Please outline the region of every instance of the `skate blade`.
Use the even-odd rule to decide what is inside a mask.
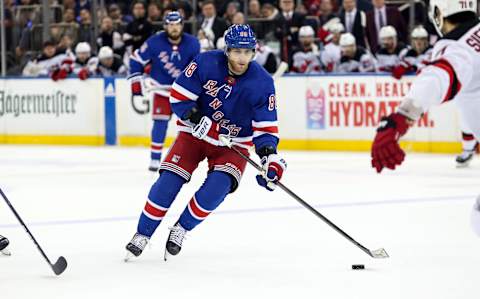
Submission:
[[[165,249],[164,256],[164,261],[166,261],[171,258],[174,257],[174,256],[169,253],[168,250]]]
[[[469,167],[470,162],[458,163],[457,161],[456,168],[460,169]]]
[[[0,251],[1,254],[7,256],[11,256],[11,253],[8,249],[4,249]]]
[[[133,253],[127,251],[127,253],[124,259],[125,264],[126,263],[134,259],[135,257],[136,259],[136,256],[132,254]]]

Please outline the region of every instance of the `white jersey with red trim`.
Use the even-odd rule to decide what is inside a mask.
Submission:
[[[324,48],[320,55],[321,61],[325,71],[328,72],[332,72],[334,71],[336,66],[340,63],[341,56],[341,47],[331,42],[324,46]]]
[[[308,50],[301,49],[301,50],[293,54],[292,61],[293,59],[293,71],[297,73],[320,73],[322,68],[321,67],[320,57],[319,56],[318,49],[314,44],[312,49]]]
[[[431,60],[433,51],[433,47],[429,46],[420,54],[411,47],[406,48],[400,52],[400,60],[401,60],[400,64],[414,71],[418,71],[427,65]]]
[[[431,107],[451,100],[455,101],[462,117],[477,138],[480,138],[480,70],[480,35],[480,21],[476,19],[460,25],[435,44],[432,55],[432,61],[429,65],[422,69],[419,75],[413,83],[404,103],[399,108],[400,112],[408,116],[412,108],[405,104],[409,102],[413,105],[413,110],[420,108],[424,112],[428,111]]]

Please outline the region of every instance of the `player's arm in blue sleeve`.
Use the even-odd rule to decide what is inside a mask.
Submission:
[[[129,64],[130,72],[128,78],[129,79],[140,76],[144,73],[144,67],[149,63],[153,56],[149,43],[151,39],[148,39],[140,48],[136,50],[130,55]]]
[[[254,111],[252,123],[253,137],[253,142],[255,145],[256,153],[261,157],[268,155],[272,153],[276,153],[277,146],[279,141],[277,114],[277,107],[274,84],[272,79],[269,78],[269,81],[264,83],[265,89],[257,103],[254,107]]]
[[[197,124],[202,116],[199,111],[196,101],[201,93],[202,91],[202,85],[199,72],[199,57],[197,56],[185,69],[175,81],[172,86],[169,99],[173,112],[182,120]]]

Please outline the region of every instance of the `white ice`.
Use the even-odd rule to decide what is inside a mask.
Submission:
[[[474,199],[480,192],[480,160],[474,160],[470,168],[456,170],[453,155],[433,155],[409,154],[404,165],[397,170],[378,175],[370,168],[369,153],[282,152],[289,165],[283,182],[369,249],[385,247],[392,258],[385,260],[373,260],[280,190],[270,193],[257,186],[254,178],[256,171],[248,167],[239,190],[228,198],[221,206],[190,234],[180,255],[175,259],[163,262],[163,252],[167,229],[176,219],[205,177],[206,165],[202,165],[191,181],[180,193],[169,214],[152,239],[152,245],[140,258],[124,264],[125,245],[133,235],[149,189],[155,177],[146,171],[149,153],[147,148],[95,147],[40,147],[0,146],[0,185],[52,260],[63,254],[70,264],[63,276],[55,277],[6,205],[0,201],[0,233],[10,238],[12,257],[0,257],[0,298],[10,299],[25,298],[167,298],[343,298],[348,299],[445,298],[466,299],[480,298],[480,240],[472,231],[469,218]],[[365,264],[367,270],[351,271],[351,264]]]

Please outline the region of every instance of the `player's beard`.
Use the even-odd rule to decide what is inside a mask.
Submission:
[[[174,32],[172,35],[172,33],[167,31],[167,35],[170,40],[175,42],[179,41],[181,37],[183,32],[181,31]]]

